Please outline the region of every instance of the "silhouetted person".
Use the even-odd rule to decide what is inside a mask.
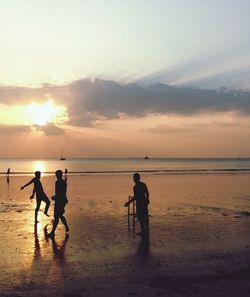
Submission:
[[[141,227],[141,231],[138,235],[144,235],[148,234],[149,230],[149,223],[148,206],[149,202],[150,204],[149,197],[149,192],[145,183],[140,181],[140,174],[138,173],[133,174],[133,179],[135,183],[135,185],[133,188],[134,196],[123,206],[127,207],[131,202],[136,201],[136,215]]]
[[[26,184],[25,185],[21,187],[21,190],[33,183],[34,185],[34,187],[32,195],[31,194],[30,199],[33,199],[35,194],[36,194],[36,200],[35,219],[35,223],[37,223],[38,222],[37,218],[39,209],[40,209],[41,202],[44,201],[46,204],[44,212],[45,215],[49,216],[48,213],[48,211],[50,204],[49,198],[47,196],[44,191],[40,180],[41,174],[41,172],[40,171],[36,171],[35,174],[35,178],[34,178]]]
[[[6,173],[6,178],[8,185],[10,181],[10,169],[9,167]]]
[[[57,170],[55,173],[57,180],[55,183],[55,196],[51,197],[53,198],[51,199],[55,201],[54,210],[54,219],[52,232],[48,234],[49,237],[53,237],[55,236],[55,232],[60,218],[63,225],[64,223],[66,233],[69,232],[69,228],[67,222],[67,221],[63,214],[65,213],[65,207],[68,202],[68,200],[66,194],[67,188],[67,184],[65,180],[63,178],[63,173],[61,170]]]

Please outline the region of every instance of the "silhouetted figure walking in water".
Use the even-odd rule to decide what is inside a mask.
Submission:
[[[37,218],[39,209],[40,209],[41,202],[44,201],[46,204],[44,212],[45,215],[48,216],[48,211],[50,204],[49,198],[47,196],[44,191],[40,180],[41,174],[41,172],[40,171],[36,171],[35,174],[35,178],[34,178],[26,184],[20,188],[22,189],[21,190],[33,183],[34,185],[34,187],[32,195],[31,194],[30,199],[33,199],[35,194],[36,194],[36,200],[35,219],[35,223],[39,222],[38,221]]]
[[[6,178],[8,185],[10,181],[10,169],[9,167],[6,173]]]
[[[140,174],[136,172],[133,176],[133,179],[135,183],[135,186],[133,187],[134,195],[124,206],[127,207],[131,202],[136,201],[136,215],[141,227],[141,231],[138,235],[144,235],[148,234],[149,230],[149,223],[148,206],[149,202],[150,204],[149,197],[149,192],[145,183],[140,181]]]
[[[69,232],[69,228],[67,222],[67,221],[63,214],[65,213],[65,207],[68,202],[68,200],[66,194],[67,188],[67,184],[65,180],[63,180],[63,173],[61,170],[57,170],[55,173],[57,180],[55,183],[55,196],[52,197],[52,200],[55,200],[54,211],[54,219],[52,232],[48,234],[49,237],[53,237],[55,236],[55,232],[60,219],[63,224],[64,224],[66,233],[67,232]]]

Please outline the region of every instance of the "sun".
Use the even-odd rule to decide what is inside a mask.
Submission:
[[[43,103],[35,103],[33,102],[27,106],[27,111],[32,125],[36,125],[43,126],[47,124],[48,123],[58,123],[65,122],[67,115],[66,117],[66,112],[64,107],[62,106],[56,106],[53,101],[54,100],[49,100]]]

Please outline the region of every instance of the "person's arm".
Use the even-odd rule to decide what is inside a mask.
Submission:
[[[59,193],[59,185],[57,180],[55,183],[55,194],[50,198],[54,201],[56,201],[58,197]]]
[[[133,197],[129,196],[129,201],[124,204],[125,207],[128,207],[130,203],[133,203],[131,202],[135,201],[135,197]]]
[[[56,198],[60,196],[60,186],[59,181],[56,181],[55,184],[55,196]]]
[[[135,201],[135,196],[133,197],[129,196],[129,201],[124,204],[125,207],[128,207],[130,203],[133,203],[131,202]]]
[[[68,203],[67,192],[67,182],[65,179],[65,186],[64,190],[65,194],[65,202]]]
[[[149,196],[149,192],[147,187],[145,183],[145,190],[146,198],[149,205],[150,203]]]
[[[125,207],[128,207],[130,203],[134,202],[136,199],[135,190],[135,186],[133,189],[134,194],[133,198],[132,196],[129,196],[129,201],[124,204]]]
[[[32,194],[30,197],[30,199],[33,199],[36,192],[35,187],[34,188]]]
[[[21,187],[21,191],[22,190],[26,187],[33,183],[34,181],[34,179],[32,179],[32,180],[28,182],[28,183]]]

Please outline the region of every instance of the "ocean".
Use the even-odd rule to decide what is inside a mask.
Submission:
[[[45,174],[53,174],[58,169],[64,170],[67,168],[69,174],[100,174],[110,173],[117,174],[138,172],[156,174],[158,173],[173,174],[212,173],[229,172],[233,173],[242,172],[250,172],[250,158],[151,158],[147,159],[139,158],[73,158],[62,161],[57,159],[0,159],[0,174],[6,174],[8,168],[10,168],[10,175],[29,175],[38,170]]]

